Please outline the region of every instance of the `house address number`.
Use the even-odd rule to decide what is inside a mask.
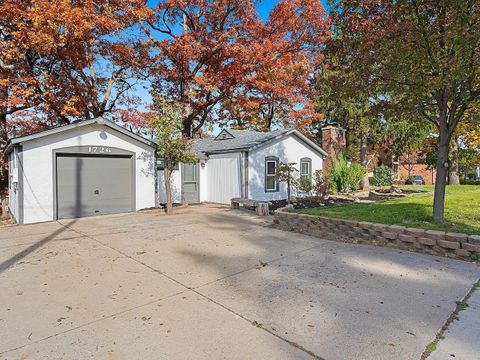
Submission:
[[[91,153],[112,153],[112,148],[108,147],[96,146],[92,146],[88,147],[88,152]]]

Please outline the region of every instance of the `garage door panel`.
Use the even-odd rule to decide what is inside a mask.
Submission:
[[[131,157],[93,156],[64,156],[58,155],[57,160],[57,218],[71,218],[132,211],[132,170]]]

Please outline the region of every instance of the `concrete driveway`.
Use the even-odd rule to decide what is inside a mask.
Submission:
[[[456,306],[480,276],[480,267],[464,262],[378,247],[338,243],[272,229],[261,220],[244,212],[199,205],[170,218],[155,212],[118,215],[0,229],[0,359],[395,359],[417,359]]]

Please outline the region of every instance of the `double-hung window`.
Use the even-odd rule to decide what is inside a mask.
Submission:
[[[302,158],[300,161],[300,178],[306,180],[311,180],[312,176],[312,160],[309,158]]]
[[[277,157],[267,157],[265,160],[265,191],[268,192],[274,192],[278,191],[278,182],[276,178],[276,174],[278,163],[279,161]]]

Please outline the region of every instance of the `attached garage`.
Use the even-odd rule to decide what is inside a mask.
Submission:
[[[11,178],[9,182],[10,202],[9,208],[12,215],[18,223],[30,223],[134,211],[155,206],[155,144],[109,121],[102,119],[94,119],[57,128],[20,138],[12,139],[7,148]]]
[[[134,190],[134,168],[133,155],[128,156],[98,155],[88,155],[64,153],[56,153],[56,190],[57,218],[61,219],[135,211]]]

